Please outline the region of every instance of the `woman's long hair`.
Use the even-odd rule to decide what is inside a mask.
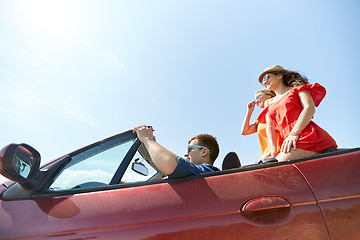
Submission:
[[[276,75],[280,73],[283,77],[283,83],[286,85],[284,86],[296,87],[304,85],[309,84],[308,78],[304,76],[297,72],[293,71],[287,71],[285,72],[271,72]]]

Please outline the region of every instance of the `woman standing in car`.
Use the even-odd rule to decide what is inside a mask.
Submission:
[[[280,161],[284,161],[296,158],[318,154],[323,152],[327,149],[332,148],[336,149],[337,145],[334,139],[323,129],[311,120],[315,114],[315,109],[326,95],[326,91],[324,87],[317,83],[309,84],[307,78],[294,71],[289,71],[278,65],[274,65],[265,69],[259,76],[259,82],[263,84],[267,89],[275,92],[276,96],[268,101],[269,105],[258,118],[260,122],[265,122],[266,118],[267,128],[267,132],[271,146],[271,155]],[[280,136],[280,150],[276,146],[276,133],[278,132]]]
[[[266,123],[261,123],[257,120],[256,120],[251,124],[249,124],[251,116],[254,110],[256,104],[259,108],[264,108],[265,102],[267,100],[273,97],[275,97],[275,93],[274,92],[267,89],[263,89],[255,92],[255,100],[247,104],[247,112],[242,125],[242,135],[248,135],[252,134],[256,132],[258,133],[259,140],[261,148],[262,154],[260,158],[260,161],[265,158],[270,156],[271,145],[270,144],[267,137],[266,130]]]

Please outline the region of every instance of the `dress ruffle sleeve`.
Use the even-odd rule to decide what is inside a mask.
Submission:
[[[259,115],[257,119],[260,123],[264,123],[265,125],[266,121],[266,115],[269,109],[268,108],[267,106]]]
[[[311,95],[313,100],[316,107],[318,107],[321,101],[322,101],[326,94],[326,89],[321,85],[317,83],[313,83],[315,84],[309,84],[298,87],[297,87],[293,89],[294,93],[296,93],[302,90],[306,90],[310,92]]]

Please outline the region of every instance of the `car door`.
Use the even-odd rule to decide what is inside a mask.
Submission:
[[[328,229],[332,240],[349,240],[360,239],[360,164],[360,153],[359,149],[352,149],[350,150],[345,150],[321,159],[314,159],[310,161],[303,161],[294,164],[306,178],[314,192],[318,201],[320,207],[324,213]]]
[[[226,172],[205,177],[197,177],[187,180],[181,180],[153,185],[138,189],[137,197],[147,199],[141,203],[124,203],[121,212],[112,217],[121,222],[119,216],[123,216],[124,220],[132,218],[132,222],[126,226],[124,222],[119,223],[122,227],[113,231],[119,231],[120,236],[126,237],[133,235],[135,239],[257,239],[302,239],[330,239],[321,213],[314,197],[308,185],[296,168],[291,163],[278,166],[244,169],[230,173]],[[128,209],[132,209],[129,213]]]

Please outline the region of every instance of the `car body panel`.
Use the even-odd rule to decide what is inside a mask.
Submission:
[[[147,154],[142,151],[132,131],[127,131],[84,147],[55,160],[38,169],[38,174],[28,180],[33,186],[28,189],[22,188],[19,182],[8,182],[0,187],[1,198],[0,205],[0,239],[53,239],[57,240],[98,239],[154,240],[171,239],[213,240],[262,239],[273,240],[283,239],[300,240],[315,239],[319,240],[338,239],[352,240],[360,239],[359,227],[360,219],[360,178],[359,171],[360,149],[352,149],[317,155],[285,162],[254,165],[179,179],[166,179],[158,172],[145,180],[132,181],[131,162],[142,162],[152,166]],[[107,174],[108,167],[111,175],[106,178],[107,184],[100,181],[102,176],[95,176],[95,180],[102,185],[93,185],[93,179],[89,180],[85,175],[99,168]],[[62,185],[63,181],[69,181],[67,173],[80,169],[80,179],[70,179],[70,185]],[[9,164],[3,155],[0,160]]]
[[[324,214],[329,231],[332,240],[360,239],[360,190],[359,186],[360,182],[360,152],[353,152],[341,156],[341,161],[339,161],[339,155],[318,159],[296,163],[295,165],[305,176],[315,194],[321,208]]]
[[[305,239],[310,235],[318,239],[329,239],[323,219],[314,197],[306,182],[298,171],[290,164],[282,166],[223,174],[180,181],[162,182],[150,185],[116,189],[40,199],[3,202],[0,216],[11,216],[12,222],[5,225],[1,224],[0,232],[8,231],[1,239],[19,237],[34,237],[39,238],[66,239],[71,235],[77,238],[89,238],[112,239],[111,235],[116,233],[117,239],[163,239],[167,236],[171,236],[175,239],[184,239],[189,236],[193,239],[224,239],[224,233],[227,239],[238,239],[242,237],[249,239],[265,238],[270,239]],[[252,199],[276,196],[286,199],[290,206],[283,209],[266,209],[247,215],[241,212],[242,206]]]

